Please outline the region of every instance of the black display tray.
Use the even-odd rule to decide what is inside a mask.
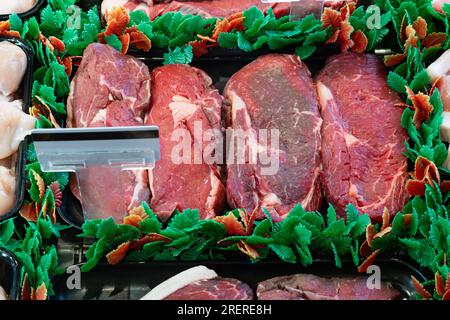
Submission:
[[[305,268],[298,264],[291,264],[272,261],[254,263],[242,261],[228,261],[180,262],[127,263],[113,266],[102,263],[88,273],[81,273],[81,289],[71,290],[67,288],[67,274],[59,276],[54,278],[54,286],[56,294],[52,299],[57,300],[137,300],[141,298],[157,285],[180,272],[195,266],[203,265],[214,270],[222,277],[238,279],[247,283],[255,290],[259,282],[275,277],[300,273],[310,273],[325,277],[357,276],[355,268],[350,261],[343,261],[343,268],[339,269],[334,266],[334,262],[327,260],[316,260],[312,266]],[[421,272],[409,264],[397,259],[380,260],[376,261],[381,271],[381,279],[392,284],[401,294],[401,299],[413,300],[417,297],[411,279],[411,275],[415,276],[419,281],[426,281]]]
[[[0,214],[0,222],[5,220],[13,216],[19,211],[23,204],[25,196],[26,173],[25,171],[27,152],[27,138],[20,145],[18,150],[16,164],[16,175],[17,179],[16,194],[16,200],[12,209],[4,214]],[[32,103],[33,68],[34,58],[32,49],[20,39],[9,37],[0,37],[0,41],[8,41],[20,47],[27,55],[27,67],[20,89],[23,102],[23,112],[28,113]]]
[[[44,0],[39,0],[35,3],[34,7],[27,11],[19,14],[18,15],[22,20],[27,19],[31,17],[35,16],[39,14],[40,10],[43,6],[46,1]],[[0,15],[0,21],[5,21],[9,19],[9,15],[2,14],[4,15]],[[4,1],[17,1],[15,0],[1,0]]]
[[[18,300],[20,295],[20,265],[17,259],[14,254],[4,248],[0,248],[0,285],[6,292],[9,296],[9,300]]]

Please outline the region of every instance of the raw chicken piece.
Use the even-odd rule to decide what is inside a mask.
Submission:
[[[1,0],[0,3],[0,14],[22,13],[26,12],[34,7],[34,6],[37,1],[38,0]]]
[[[450,50],[447,50],[434,62],[427,68],[428,75],[430,76],[431,82],[433,85],[438,80],[437,86],[441,95],[444,106],[444,111],[450,112]]]
[[[434,62],[426,69],[430,78],[432,84],[436,83],[436,87],[438,88],[444,105],[443,116],[443,121],[440,127],[440,136],[443,141],[450,142],[450,50],[447,50]],[[450,169],[450,151],[446,160],[443,165],[444,168]]]
[[[15,92],[16,92],[20,85],[24,76],[27,66],[27,57],[24,51],[19,47],[13,44],[8,41],[0,42],[0,94],[5,96],[9,96]]]
[[[6,159],[17,151],[20,143],[29,132],[29,131],[35,127],[35,118],[22,112],[18,107],[17,101],[12,102],[0,102],[0,159]]]
[[[0,218],[4,214],[8,212],[13,207],[15,200],[16,182],[16,178],[13,174],[12,170],[4,167],[0,165]],[[0,301],[1,299],[1,290],[0,292]]]

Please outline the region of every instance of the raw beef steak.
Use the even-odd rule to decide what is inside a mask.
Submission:
[[[225,89],[225,95],[228,105],[228,125],[235,132],[243,131],[249,133],[244,147],[257,150],[258,154],[267,153],[275,154],[279,159],[279,169],[265,175],[260,161],[237,162],[238,156],[234,157],[234,163],[227,161],[227,194],[229,204],[234,208],[243,208],[250,212],[257,208],[266,207],[273,217],[284,216],[299,202],[308,210],[318,210],[321,200],[321,193],[319,183],[321,138],[320,130],[322,122],[320,117],[315,87],[307,67],[296,56],[276,54],[270,54],[257,59],[232,76]],[[279,150],[271,144],[271,139],[266,139],[267,143],[258,139],[261,135],[261,129],[268,129],[270,135],[278,129],[279,135]]]
[[[121,6],[131,11],[141,10],[147,13],[152,20],[161,15],[168,12],[182,12],[186,14],[201,15],[205,17],[227,17],[231,15],[248,9],[254,6],[256,6],[262,10],[266,11],[271,7],[277,17],[281,17],[290,13],[290,4],[285,2],[273,3],[263,3],[259,0],[202,0],[192,1],[181,0],[177,1],[167,0],[156,1],[144,0],[103,0],[101,6],[103,15],[112,10],[114,7]],[[328,7],[339,8],[348,1],[325,0],[324,5]],[[301,6],[309,6],[306,3]],[[317,0],[309,0],[312,2]]]
[[[215,279],[202,280],[192,283],[176,291],[163,300],[253,300],[253,291],[248,285],[236,279],[222,278],[213,278]]]
[[[324,278],[308,274],[296,274],[298,275],[285,276],[273,278],[259,283],[257,289],[257,296],[258,300],[393,300],[399,296],[399,292],[389,283],[382,282],[380,289],[369,289],[367,282],[367,278],[361,277]]]
[[[329,202],[335,206],[339,214],[343,215],[346,205],[351,203],[360,211],[368,214],[379,222],[385,207],[393,215],[402,209],[408,197],[405,187],[407,178],[407,161],[404,155],[404,142],[407,136],[401,126],[402,109],[394,105],[401,102],[400,97],[387,86],[386,73],[382,64],[375,55],[348,53],[332,57],[317,77],[317,84],[323,120],[322,135],[323,190]]]
[[[258,7],[262,10],[266,10],[269,8],[273,8],[275,14],[277,17],[289,14],[289,4],[285,3],[276,3],[264,4],[259,0],[249,0],[245,1],[239,0],[210,0],[208,1],[172,1],[167,4],[160,4],[156,5],[150,9],[150,17],[153,19],[167,12],[182,12],[186,14],[201,15],[205,17],[227,17],[246,10],[254,6]]]
[[[110,46],[96,43],[89,46],[84,53],[82,62],[71,84],[70,94],[67,105],[67,127],[100,127],[144,125],[145,116],[149,113],[150,103],[150,73],[146,65],[137,59],[122,54]],[[105,168],[95,168],[86,170],[83,174],[83,207],[88,208],[94,208],[99,217],[108,216],[113,213],[125,203],[125,210],[130,210],[140,205],[142,201],[148,201],[150,195],[147,172],[143,170],[137,171],[123,171],[120,177],[115,177]],[[73,193],[80,199],[80,195],[77,184],[72,181],[71,186]],[[120,220],[120,217],[116,216],[116,220]]]
[[[219,170],[217,166],[218,161],[208,158],[214,154],[215,150],[205,150],[206,143],[202,143],[203,138],[207,139],[206,132],[214,133],[216,143],[222,141],[221,118],[221,110],[223,103],[223,98],[212,86],[212,80],[207,74],[200,70],[186,65],[169,65],[155,69],[152,73],[152,87],[151,110],[146,124],[158,125],[160,130],[161,160],[157,162],[155,168],[149,171],[150,188],[152,197],[151,202],[151,209],[163,220],[168,219],[176,209],[180,211],[188,208],[199,209],[202,218],[210,218],[223,209],[225,204],[225,188],[221,180]],[[180,146],[187,147],[186,153],[180,150]]]

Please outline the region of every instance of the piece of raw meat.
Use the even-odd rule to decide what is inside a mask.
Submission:
[[[198,209],[202,218],[210,218],[221,212],[225,205],[225,188],[221,180],[219,169],[216,164],[220,162],[214,159],[214,152],[222,150],[212,150],[221,147],[214,142],[213,149],[209,149],[201,140],[206,139],[218,142],[222,140],[221,120],[222,96],[212,86],[212,79],[204,71],[185,65],[168,65],[154,69],[152,73],[152,86],[151,109],[146,124],[159,126],[160,136],[161,159],[155,164],[155,168],[149,171],[149,176],[151,195],[151,208],[163,221],[168,219],[175,210]],[[205,136],[208,131],[211,135],[210,139]],[[184,151],[187,147],[186,153],[179,151],[180,146]]]
[[[235,148],[234,154],[229,144],[229,155],[234,158],[227,160],[227,190],[228,202],[232,208],[245,208],[249,214],[256,208],[266,208],[273,217],[285,217],[298,202],[307,210],[318,210],[321,202],[321,194],[319,182],[321,138],[320,130],[322,122],[315,87],[308,68],[296,55],[269,54],[258,58],[231,77],[225,89],[225,97],[227,102],[228,126],[235,135],[245,131],[248,135],[243,149],[256,151],[259,156],[273,154],[273,163],[262,165],[260,161],[240,161]],[[265,131],[270,136],[279,133],[279,146],[273,146],[268,140],[260,139]],[[237,142],[227,136],[228,144]],[[261,209],[258,216],[263,217]],[[266,170],[271,167],[276,170]]]
[[[255,6],[266,12],[271,7],[278,18],[290,14],[290,4],[285,2],[263,3],[259,0],[208,0],[186,1],[181,0],[177,1],[166,0],[158,1],[153,1],[137,0],[103,0],[102,5],[102,11],[103,15],[112,10],[114,7],[121,6],[131,11],[141,10],[147,13],[152,20],[159,16],[168,12],[181,12],[186,14],[201,15],[208,18],[213,17],[227,17],[233,14],[244,11]],[[328,7],[338,8],[347,2],[345,1],[325,0],[324,5]],[[296,9],[294,13],[301,10]],[[316,0],[310,0],[311,2]]]
[[[259,283],[257,289],[257,296],[258,300],[392,300],[398,298],[400,294],[390,283],[382,282],[379,289],[369,289],[367,281],[369,280],[363,276],[335,278],[324,278],[309,274],[296,274],[296,275],[276,277]]]
[[[216,278],[209,280],[201,280],[190,284],[178,290],[167,297],[163,300],[253,300],[253,292],[248,285],[238,280],[229,278]]]
[[[17,181],[13,171],[14,170],[0,165],[0,218],[4,214],[11,210],[14,205],[16,198],[15,194]]]
[[[0,14],[5,15],[3,14],[21,13],[25,12],[33,8],[36,2],[36,0],[4,0],[0,1]]]
[[[84,53],[82,62],[72,82],[67,105],[67,127],[103,127],[144,125],[144,121],[150,107],[151,76],[147,66],[136,58],[124,55],[108,45],[95,43],[88,46]],[[110,216],[114,212],[123,207],[128,211],[139,205],[144,201],[148,201],[150,197],[147,170],[122,171],[121,176],[112,176],[108,168],[88,168],[83,173],[82,187],[85,191],[82,198],[83,206],[96,209],[98,218]],[[72,181],[71,188],[74,194],[80,199],[80,192],[77,188],[77,184]],[[120,221],[123,216],[115,216],[116,221]]]
[[[375,55],[348,53],[331,57],[316,79],[323,121],[322,132],[322,159],[323,167],[322,180],[324,193],[328,201],[334,205],[339,215],[343,215],[347,205],[351,203],[362,213],[367,213],[372,218],[379,222],[385,207],[392,216],[402,209],[409,197],[404,187],[408,177],[404,143],[408,136],[401,126],[402,109],[395,105],[402,102],[399,96],[387,86],[386,72],[382,64]]]
[[[209,269],[204,266],[197,266],[179,273],[155,287],[146,295],[140,300],[250,300],[254,297],[251,289],[247,284],[235,279],[230,279],[220,278],[214,270]]]
[[[209,1],[172,1],[167,4],[158,4],[150,8],[150,17],[152,20],[161,15],[168,12],[182,12],[186,14],[199,15],[206,17],[227,17],[239,12],[244,11],[254,6],[256,6],[264,11],[271,7],[277,17],[289,14],[289,3],[271,3],[265,4],[258,0],[249,0],[245,1],[239,0],[211,0]]]
[[[22,110],[22,103],[17,100],[12,102],[0,101],[0,159],[5,159],[13,155],[18,149],[20,144],[29,133],[35,126],[36,118],[26,114]]]
[[[15,45],[8,41],[2,41],[0,44],[0,94],[7,97],[11,95],[17,91],[19,87],[22,82],[25,72],[27,68],[27,57],[24,51],[19,47]]]

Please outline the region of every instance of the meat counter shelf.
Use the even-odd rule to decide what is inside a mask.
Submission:
[[[341,269],[335,267],[333,260],[323,257],[315,259],[312,266],[304,267],[299,264],[292,264],[281,262],[277,260],[269,260],[256,263],[252,263],[244,258],[233,257],[219,261],[174,261],[170,262],[156,261],[137,263],[124,263],[117,265],[110,265],[103,262],[88,273],[81,273],[81,288],[70,290],[67,285],[71,272],[53,278],[55,293],[54,300],[138,300],[160,283],[181,272],[194,266],[203,265],[216,271],[220,277],[238,279],[250,285],[255,290],[258,283],[274,277],[302,273],[314,274],[323,277],[356,276],[356,269],[351,260],[343,260],[343,265]],[[390,282],[401,294],[400,299],[412,300],[416,299],[415,290],[410,277],[415,276],[421,283],[426,280],[425,276],[416,268],[401,258],[386,258],[377,260],[376,265],[380,267],[382,281]],[[58,250],[64,267],[73,266],[81,266],[84,261],[83,256],[89,246],[83,243],[72,234],[59,242]]]

